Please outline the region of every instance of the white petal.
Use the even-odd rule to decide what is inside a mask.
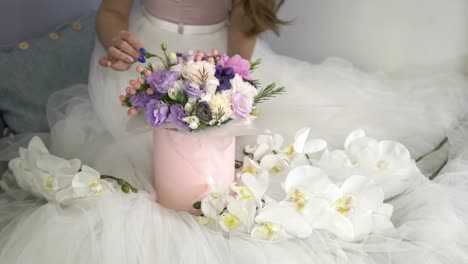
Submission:
[[[70,187],[63,189],[55,193],[55,200],[60,203],[65,203],[73,199],[74,199],[74,192],[72,187],[70,185]]]
[[[385,140],[386,141],[383,141],[379,142],[379,147],[382,154],[386,156],[391,156],[396,158],[400,158],[411,159],[410,154],[408,150],[405,146],[398,142]]]
[[[353,226],[350,220],[346,217],[331,209],[328,210],[319,216],[321,217],[314,223],[314,227],[321,229],[326,230],[340,238],[346,240],[352,240],[354,237],[354,231]]]
[[[263,223],[258,225],[257,225],[253,228],[251,232],[251,236],[256,239],[275,241],[285,240],[293,237],[287,234],[282,226],[276,224],[268,223],[267,224]],[[270,231],[270,232],[264,227],[268,226],[274,229]]]
[[[256,212],[256,205],[255,201],[232,200],[228,204],[227,208],[230,213],[238,218],[241,223],[247,228],[246,232],[250,232],[250,231],[254,224],[254,220]]]
[[[310,132],[310,128],[303,128],[296,132],[294,146],[294,150],[299,153],[304,153],[304,149],[306,142],[307,139]]]
[[[347,150],[350,143],[355,140],[359,138],[365,137],[365,131],[361,129],[359,129],[350,133],[347,137],[344,144],[344,148]]]
[[[395,232],[395,228],[393,224],[390,220],[390,219],[382,215],[373,215],[372,218],[373,223],[373,227],[372,232],[375,233],[393,233]]]
[[[48,155],[49,153],[43,142],[39,137],[35,136],[31,139],[31,140],[28,145],[28,150],[35,153],[44,155]]]
[[[316,167],[310,166],[303,166],[292,169],[285,181],[285,189],[288,193],[297,189],[307,192],[309,194],[319,194],[324,192],[328,187],[330,183],[326,174],[320,169]]]
[[[260,199],[265,193],[268,187],[269,183],[269,176],[267,172],[264,172],[258,175],[252,175],[248,173],[242,175],[242,181],[245,186],[252,191],[252,192],[256,198]]]
[[[271,135],[259,135],[257,138],[257,143],[258,145],[265,144],[269,146],[270,145],[271,145],[273,139]],[[264,131],[267,132],[269,133],[269,131]]]
[[[375,214],[378,214],[383,216],[387,218],[390,218],[392,216],[393,212],[393,206],[390,204],[384,203],[386,204],[382,204],[375,212]]]
[[[285,230],[289,234],[296,237],[303,238],[307,237],[311,234],[312,230],[311,226],[307,223],[303,217],[294,209],[288,206],[280,204],[271,204],[264,207],[259,214],[254,220],[258,223],[265,223],[270,222],[282,226]]]
[[[354,237],[349,240],[355,241],[359,241],[363,239],[371,233],[373,229],[373,218],[371,214],[369,213],[365,213],[367,214],[354,214],[349,217],[349,219],[353,225],[354,233]]]
[[[273,134],[273,140],[272,149],[274,150],[278,150],[276,151],[280,150],[284,142],[284,138],[279,134],[275,134],[274,136]]]
[[[271,150],[270,146],[267,144],[260,144],[255,151],[253,155],[254,160],[259,160],[264,156],[270,152]]]
[[[315,153],[323,151],[327,146],[327,142],[321,139],[313,139],[306,142],[304,147],[303,150],[304,153]]]
[[[363,176],[354,175],[344,182],[341,188],[344,194],[350,194],[355,197],[358,201],[360,209],[365,210],[376,210],[383,204],[384,196],[383,190],[376,184],[374,182]]]
[[[99,180],[100,178],[100,173],[94,169],[85,165],[83,165],[81,169],[83,173],[84,172],[85,172],[90,174],[94,176],[95,180]]]

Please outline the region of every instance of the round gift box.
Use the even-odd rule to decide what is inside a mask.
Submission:
[[[194,209],[193,204],[199,201],[208,194],[210,189],[208,183],[210,178],[219,186],[227,189],[234,180],[235,168],[235,136],[221,137],[213,137],[196,134],[185,133],[170,129],[154,128],[153,133],[154,163],[154,180],[157,202],[165,207],[179,211],[185,211],[195,214],[200,214],[200,210]]]

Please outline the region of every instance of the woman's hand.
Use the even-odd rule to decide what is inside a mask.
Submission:
[[[128,31],[122,30],[118,34],[115,38],[112,39],[112,44],[108,47],[107,52],[107,56],[100,59],[99,64],[105,67],[110,67],[115,70],[121,71],[128,70],[134,62],[136,62],[141,55],[139,50],[144,47],[138,38]]]

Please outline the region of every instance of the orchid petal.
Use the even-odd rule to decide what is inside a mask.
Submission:
[[[306,154],[312,153],[316,153],[324,150],[327,146],[327,142],[321,139],[313,139],[306,142],[304,147],[303,148],[303,153],[308,153]]]
[[[299,166],[301,167],[294,168],[288,175],[285,182],[285,189],[288,193],[292,191],[297,188],[299,188],[307,193],[312,194],[318,194],[323,192],[327,188],[330,183],[326,174],[319,168],[311,166]]]
[[[344,144],[344,147],[347,151],[350,144],[350,143],[359,138],[365,137],[366,135],[364,130],[360,129],[359,129],[350,133],[347,137]]]
[[[310,128],[303,128],[296,132],[294,144],[294,150],[299,153],[303,153],[304,152],[304,148],[306,144],[306,141],[310,132]]]

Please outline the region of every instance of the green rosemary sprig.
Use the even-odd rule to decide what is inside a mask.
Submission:
[[[261,90],[260,91],[254,99],[254,105],[256,105],[272,98],[276,96],[285,92],[285,86],[277,87],[275,82],[271,84]]]

